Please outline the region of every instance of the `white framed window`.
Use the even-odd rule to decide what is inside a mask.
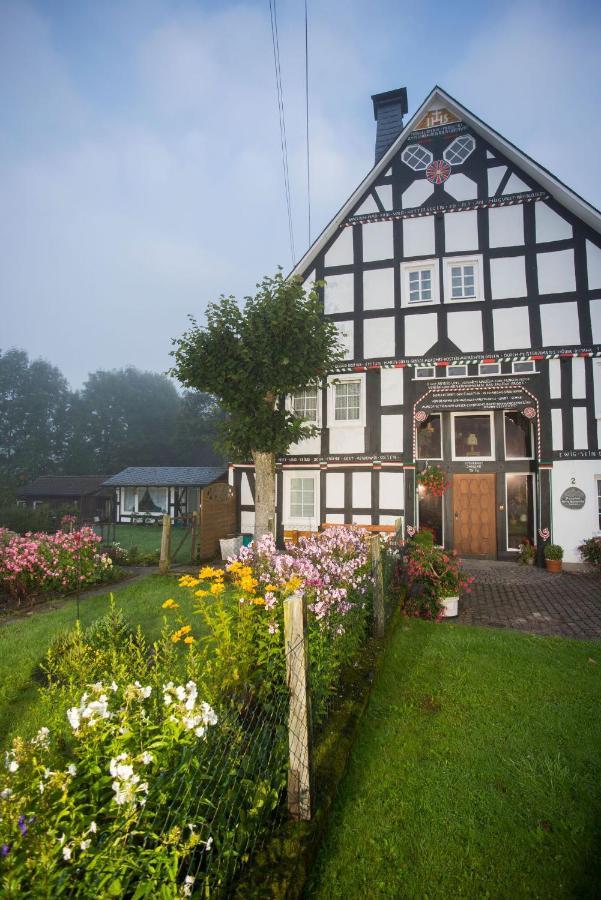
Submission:
[[[468,368],[467,364],[462,364],[460,365],[450,365],[446,367],[446,377],[451,378],[462,378],[468,376]]]
[[[495,443],[493,412],[473,412],[451,413],[452,456],[454,460],[464,461],[475,460],[493,460]]]
[[[320,502],[319,483],[320,475],[319,471],[309,470],[284,470],[283,477],[283,492],[284,528],[300,528],[304,530],[316,530],[320,522]]]
[[[364,375],[345,375],[329,376],[328,381],[328,427],[364,427],[366,412],[365,405],[366,401],[365,394],[366,384]]]
[[[418,144],[410,144],[402,151],[402,161],[414,171],[421,171],[426,169],[429,164],[433,161],[433,155],[431,151]]]
[[[157,486],[144,486],[132,487],[128,486],[123,488],[121,493],[122,501],[121,515],[128,515],[140,513],[159,516],[168,513],[169,509],[168,501],[169,495],[167,487]]]
[[[445,150],[443,154],[444,160],[451,165],[462,165],[475,149],[476,142],[473,136],[469,135],[463,135],[456,138]]]
[[[434,259],[428,259],[413,263],[401,263],[401,305],[405,307],[412,307],[420,305],[427,305],[440,302],[439,279],[439,273],[438,261]]]
[[[415,379],[428,379],[435,378],[435,367],[416,367],[415,372]]]
[[[532,473],[507,473],[505,479],[505,496],[506,538],[508,551],[519,551],[520,544],[526,539],[536,544],[536,530],[534,494],[534,481]]]
[[[320,391],[316,386],[314,387],[308,387],[292,395],[289,401],[289,407],[296,415],[313,424],[318,425],[320,421]]]
[[[137,501],[136,491],[135,487],[124,487],[122,490],[122,513],[128,513],[135,512],[137,508],[136,500]]]
[[[480,256],[461,256],[457,257],[448,257],[444,259],[444,302],[465,302],[480,301],[484,299],[482,271],[482,262]]]
[[[525,360],[521,361],[512,361],[512,373],[517,374],[521,374],[532,373],[536,371],[535,360]]]
[[[480,376],[498,375],[501,374],[501,366],[500,362],[493,362],[489,363],[480,363],[478,372]]]

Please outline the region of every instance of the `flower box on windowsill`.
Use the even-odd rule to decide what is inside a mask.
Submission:
[[[458,595],[454,596],[442,597],[443,611],[443,617],[454,617],[458,615],[458,608],[459,596]]]

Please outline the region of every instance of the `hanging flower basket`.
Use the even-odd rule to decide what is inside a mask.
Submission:
[[[428,466],[416,474],[418,484],[422,486],[427,494],[434,496],[442,496],[446,491],[450,485],[446,478],[445,472],[437,466]]]

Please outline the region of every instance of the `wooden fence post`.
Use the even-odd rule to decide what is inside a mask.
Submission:
[[[306,634],[306,609],[303,596],[297,592],[284,601],[284,621],[287,679],[289,691],[289,716],[288,721],[289,743],[288,794],[288,808],[291,818],[298,820],[310,820],[312,815],[311,784],[310,707],[308,672],[308,650]]]
[[[370,549],[371,569],[373,581],[373,636],[378,639],[383,638],[385,630],[384,601],[384,589],[380,537],[377,533],[370,537]]]
[[[159,569],[160,574],[165,574],[169,571],[171,561],[170,557],[171,547],[171,519],[170,515],[164,515],[163,519],[160,554]]]
[[[395,519],[395,537],[398,543],[404,540],[403,525],[403,521],[401,517]]]
[[[199,537],[198,531],[199,527],[199,513],[195,511],[192,512],[191,537],[191,562],[194,563],[197,559],[197,545]]]

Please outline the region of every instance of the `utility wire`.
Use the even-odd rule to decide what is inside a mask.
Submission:
[[[305,0],[304,8],[305,14],[305,91],[306,135],[306,167],[307,189],[308,219],[308,244],[311,245],[311,204],[310,181],[310,156],[309,123],[309,63],[308,40],[308,15],[307,0]]]
[[[294,242],[292,211],[286,134],[284,102],[279,53],[279,40],[277,22],[276,0],[269,0],[270,15],[276,84],[276,89],[280,128],[281,149],[284,178],[285,198],[287,210],[290,246],[293,267],[296,259]]]

